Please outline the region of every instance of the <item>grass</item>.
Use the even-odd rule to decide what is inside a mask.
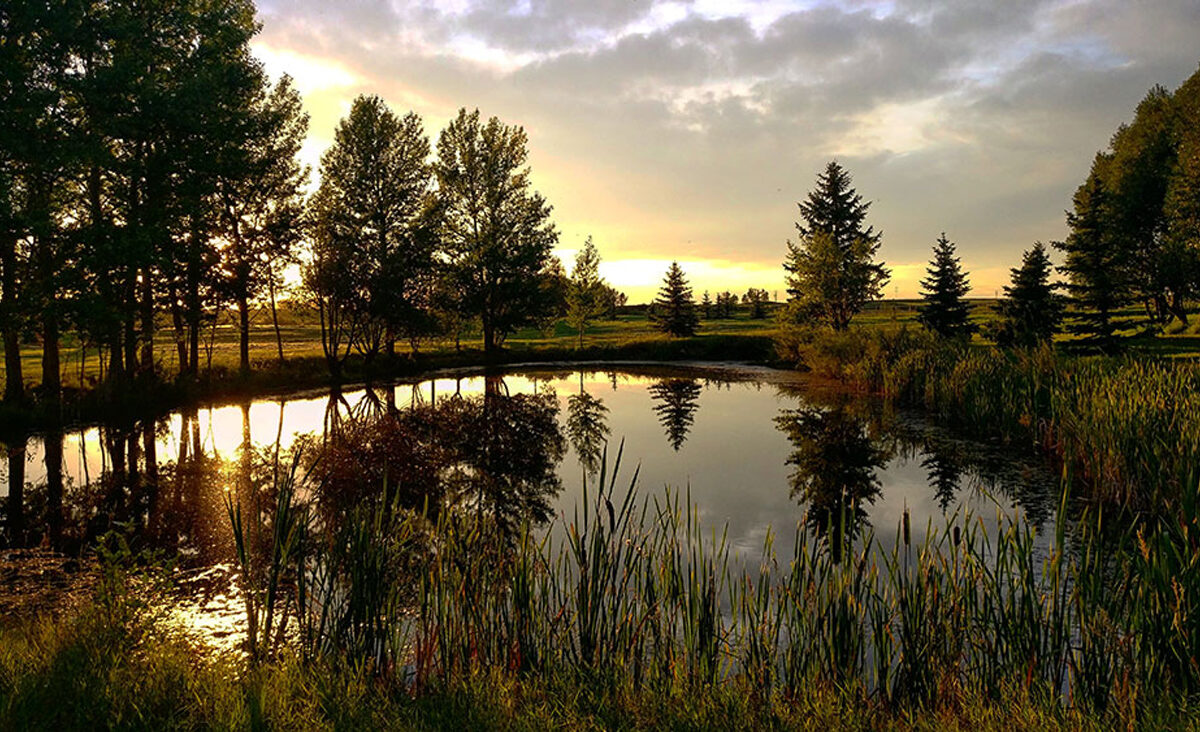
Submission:
[[[917,544],[903,525],[891,547],[865,543],[840,562],[813,536],[801,533],[794,556],[775,556],[770,538],[762,567],[736,571],[722,541],[678,492],[648,497],[618,485],[616,467],[587,492],[559,541],[525,531],[510,549],[494,539],[488,517],[468,508],[441,512],[436,523],[387,503],[384,490],[345,513],[339,524],[320,523],[302,500],[304,480],[291,471],[258,504],[229,503],[243,568],[248,624],[294,630],[258,634],[244,656],[211,655],[166,622],[155,597],[165,574],[124,553],[107,551],[96,600],[68,619],[45,617],[0,629],[0,729],[392,728],[397,729],[679,728],[996,729],[1007,727],[1050,729],[1172,728],[1193,725],[1199,707],[1200,560],[1194,553],[1200,522],[1194,482],[1177,521],[1138,525],[1088,514],[1069,535],[1062,520],[1046,552],[1038,551],[1028,527],[1011,521],[989,536],[972,516],[958,516]]]

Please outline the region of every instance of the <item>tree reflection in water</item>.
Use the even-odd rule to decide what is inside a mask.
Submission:
[[[344,420],[338,433],[314,447],[310,480],[319,487],[320,509],[327,520],[334,522],[351,507],[383,499],[392,504],[433,513],[448,507],[469,510],[490,521],[507,540],[512,541],[524,522],[543,523],[551,517],[550,501],[563,488],[556,472],[566,446],[557,421],[558,403],[554,393],[509,395],[501,377],[486,377],[484,393],[477,396],[454,395],[387,414]]]
[[[792,497],[807,505],[806,521],[813,530],[826,538],[833,560],[839,561],[848,547],[863,529],[866,522],[866,507],[876,500],[882,487],[878,472],[887,458],[887,453],[874,442],[866,431],[864,421],[840,405],[831,409],[804,408],[783,411],[775,420],[778,427],[788,438],[794,448],[786,462],[793,467],[789,480]]]
[[[580,464],[588,478],[594,477],[599,470],[604,447],[610,432],[607,422],[608,408],[602,400],[585,391],[583,383],[583,373],[579,372],[580,384],[579,393],[569,396],[567,402],[567,419],[566,428],[569,441],[578,458]]]
[[[697,379],[672,378],[661,380],[648,388],[654,404],[653,409],[665,431],[668,442],[675,452],[683,445],[694,422],[702,387]]]

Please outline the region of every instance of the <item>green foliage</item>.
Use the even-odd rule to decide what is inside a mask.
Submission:
[[[836,330],[845,330],[853,316],[868,302],[880,298],[890,275],[888,269],[875,261],[882,236],[864,223],[869,204],[852,188],[850,174],[836,162],[830,162],[824,172],[818,176],[817,186],[799,206],[802,220],[795,225],[799,233],[799,243],[787,242],[788,254],[783,266],[787,273],[789,304],[784,317],[792,323],[814,318],[828,324]]]
[[[559,236],[549,219],[551,208],[540,194],[530,190],[527,139],[523,128],[507,126],[494,117],[482,124],[479,112],[462,109],[439,137],[435,166],[441,215],[439,233],[448,261],[450,280],[465,313],[481,317],[486,352],[497,350],[508,335],[546,311],[548,289],[541,285],[552,263],[551,250]]]
[[[651,320],[656,328],[674,337],[693,336],[699,325],[691,288],[677,262],[672,262],[664,278],[664,282],[653,305]]]
[[[761,319],[766,317],[766,310],[765,306],[769,299],[769,293],[764,289],[752,288],[748,289],[743,298],[743,302],[750,306],[750,319]]]
[[[344,333],[323,334],[328,361],[337,369],[339,342],[354,346],[370,360],[385,349],[390,353],[400,332],[415,338],[427,332],[435,275],[434,242],[430,196],[429,142],[415,113],[397,117],[379,97],[360,96],[354,101],[349,115],[338,124],[333,145],[322,155],[321,186],[310,204],[314,238],[313,255],[306,274],[307,285],[322,314],[323,330],[343,329]]]
[[[999,305],[1000,320],[995,337],[998,344],[1003,347],[1034,347],[1050,342],[1061,327],[1065,306],[1056,290],[1058,286],[1050,281],[1053,268],[1044,245],[1037,241],[1032,248],[1023,253],[1021,267],[1011,269],[1012,277],[1010,285],[1004,287],[1005,297]]]
[[[970,288],[967,275],[962,269],[954,244],[948,240],[943,231],[934,248],[934,257],[927,270],[927,277],[921,280],[923,302],[919,309],[918,321],[925,327],[943,339],[968,339],[977,328],[969,319],[971,306],[963,299]]]
[[[1114,231],[1108,222],[1111,215],[1111,200],[1102,179],[1109,159],[1103,155],[1097,155],[1088,179],[1074,194],[1074,208],[1067,217],[1071,231],[1065,241],[1054,244],[1067,255],[1062,271],[1068,275],[1067,289],[1076,307],[1068,330],[1083,337],[1085,341],[1109,352],[1117,347],[1115,312],[1130,301],[1129,256],[1114,238]]]
[[[579,347],[583,345],[585,332],[593,320],[608,310],[604,299],[605,285],[599,274],[600,256],[589,234],[583,248],[577,253],[574,266],[567,288],[567,323],[578,331]]]

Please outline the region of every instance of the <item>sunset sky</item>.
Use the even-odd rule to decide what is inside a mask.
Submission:
[[[935,238],[943,230],[957,244],[978,296],[992,296],[1008,279],[1008,270],[1033,241],[1062,238],[1071,194],[1087,173],[1091,159],[1154,83],[1175,89],[1200,64],[1200,3],[1196,0],[923,0],[819,2],[768,0],[523,0],[430,0],[426,2],[259,0],[262,28],[254,49],[272,75],[287,72],[295,78],[312,118],[304,159],[315,167],[356,94],[378,93],[398,112],[418,112],[432,140],[461,106],[527,129],[534,184],[553,205],[565,262],[591,233],[604,259],[602,274],[636,303],[651,299],[670,260],[679,259],[697,292],[755,287],[783,294],[782,258],[797,215],[796,206],[828,159],[840,160],[872,206],[869,221],[884,233],[881,254],[894,271],[887,295],[914,296]]]

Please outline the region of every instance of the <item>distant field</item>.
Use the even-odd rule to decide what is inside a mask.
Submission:
[[[588,330],[585,340],[587,346],[604,347],[672,340],[650,326],[643,306],[634,306],[613,320],[599,321]],[[284,310],[281,314],[281,332],[285,359],[294,360],[322,357],[319,325],[310,313]],[[1200,357],[1200,316],[1183,329],[1177,325],[1168,333],[1133,338],[1130,345],[1134,352],[1163,356]],[[745,309],[729,319],[702,319],[697,338],[702,340],[716,336],[773,336],[777,329],[772,306],[764,319],[751,319]],[[100,361],[95,348],[83,350],[71,334],[63,338],[62,362],[64,387],[90,386],[100,376]],[[238,334],[231,320],[204,334],[201,350],[201,365],[230,370],[238,368]],[[526,327],[509,338],[505,345],[515,350],[557,349],[566,351],[575,347],[577,334],[562,320],[545,331]],[[853,320],[856,325],[885,328],[916,324],[918,300],[888,300],[871,304]],[[273,365],[278,359],[274,329],[266,312],[255,316],[251,330],[251,360],[254,365]],[[155,344],[160,369],[168,376],[177,372],[178,361],[171,331],[163,324]],[[37,385],[41,372],[41,347],[32,342],[23,349],[25,382]],[[976,300],[972,319],[982,327],[995,318],[996,299]],[[436,339],[420,344],[422,353],[446,353],[454,351],[454,339]],[[482,341],[478,332],[464,334],[460,345],[465,349],[479,349]],[[1120,315],[1131,320],[1141,313],[1132,309]],[[408,352],[408,343],[397,344],[402,354]],[[979,334],[975,341],[986,342]],[[5,379],[0,370],[0,383]]]

